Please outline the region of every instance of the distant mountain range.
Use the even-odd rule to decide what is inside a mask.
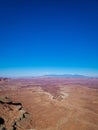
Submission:
[[[83,75],[73,74],[66,74],[60,75],[56,74],[58,75],[54,74],[49,74],[51,75],[44,75],[44,77],[50,77],[63,78],[93,78],[88,76]]]

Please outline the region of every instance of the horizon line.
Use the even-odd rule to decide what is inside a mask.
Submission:
[[[23,75],[25,76],[21,75],[12,75],[14,76],[10,75],[9,76],[7,75],[2,76],[4,75],[0,75],[0,78],[32,78],[41,77],[45,77],[48,78],[46,77],[52,78],[57,77],[55,78],[98,78],[97,74],[96,76],[92,75],[91,77],[91,75],[79,74],[75,74],[71,73],[73,74],[68,73],[60,74],[50,73],[52,74],[48,74],[34,75]],[[64,77],[64,76],[65,76],[66,77]]]

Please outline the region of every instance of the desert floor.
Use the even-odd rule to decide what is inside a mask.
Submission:
[[[42,77],[44,78],[15,79],[0,78],[0,130],[98,130],[98,79],[90,78],[79,79],[65,78],[46,78]]]

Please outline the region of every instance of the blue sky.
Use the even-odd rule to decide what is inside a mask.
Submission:
[[[28,76],[45,74],[52,73],[70,73],[90,75],[98,75],[98,17],[98,1],[96,0],[39,0],[1,0],[0,3],[0,76]]]

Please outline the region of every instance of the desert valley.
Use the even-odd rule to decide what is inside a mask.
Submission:
[[[23,79],[0,78],[0,130],[98,130],[98,79],[96,78],[46,78],[42,77],[40,78],[28,78]]]

